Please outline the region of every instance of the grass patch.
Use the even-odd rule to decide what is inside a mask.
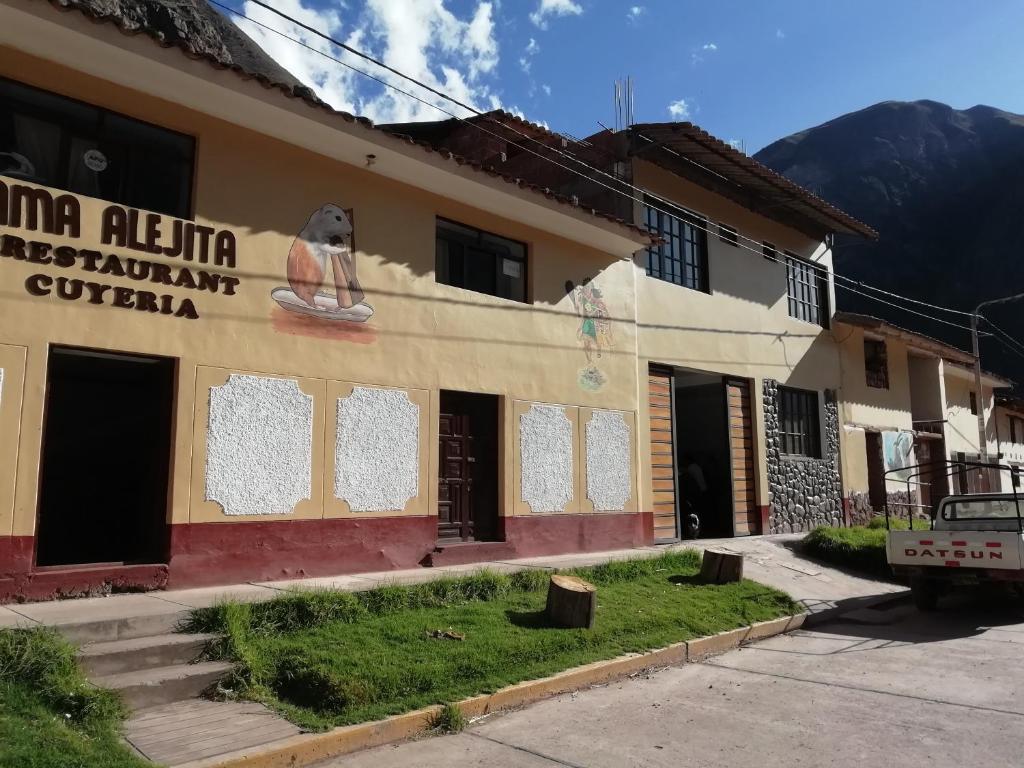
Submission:
[[[141,768],[150,764],[133,756],[119,740],[117,732],[125,713],[115,693],[90,686],[77,664],[74,648],[54,631],[46,629],[0,630],[0,765],[22,768]]]
[[[858,526],[843,528],[836,528],[823,526],[815,529],[803,539],[802,545],[805,553],[812,557],[836,566],[880,578],[891,578],[891,572],[887,563],[885,548],[887,532],[883,523],[883,528]]]
[[[786,595],[750,581],[718,586],[698,583],[699,554],[693,550],[667,553],[655,559],[623,561],[569,571],[598,585],[597,619],[594,630],[568,630],[547,626],[543,614],[549,573],[533,569],[509,575],[484,572],[461,579],[447,579],[409,587],[388,586],[356,594],[331,591],[295,592],[261,604],[228,603],[192,613],[191,630],[225,633],[225,639],[211,648],[212,655],[236,662],[225,693],[265,702],[305,728],[318,729],[372,720],[430,705],[451,702],[525,680],[546,676],[584,663],[647,650],[792,613],[798,609]]]
[[[430,719],[430,730],[440,733],[448,734],[457,733],[463,730],[468,723],[460,708],[456,704],[447,703],[434,715]]]

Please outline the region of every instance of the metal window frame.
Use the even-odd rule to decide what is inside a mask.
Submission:
[[[659,206],[677,209],[679,216],[655,208],[646,198],[641,203],[644,210],[644,224],[648,230],[662,237],[664,242],[646,248],[646,273],[650,276],[692,290],[710,294],[709,260],[708,256],[707,219],[699,214],[659,200]],[[673,222],[677,225],[673,233]]]
[[[828,294],[829,274],[827,268],[799,257],[787,251],[784,256],[787,270],[787,294],[789,317],[809,323],[828,329],[829,325],[829,298]]]
[[[787,456],[814,459],[822,459],[821,422],[821,398],[817,391],[778,385],[779,406],[778,427],[781,453]]]
[[[529,257],[530,249],[527,243],[448,218],[441,216],[435,216],[435,282],[442,282],[437,280],[437,240],[456,243],[464,247],[471,247],[488,254],[495,259],[495,283],[492,292],[488,293],[479,291],[449,282],[443,284],[509,301],[525,304],[531,304]],[[503,296],[498,293],[497,280],[502,271],[500,262],[503,258],[519,263],[522,269],[523,299],[519,299]],[[505,254],[495,249],[492,244],[488,244],[483,241],[484,235],[523,247],[523,256]],[[476,238],[474,242],[440,226],[443,223],[474,231]],[[442,237],[442,232],[446,232],[449,237]]]

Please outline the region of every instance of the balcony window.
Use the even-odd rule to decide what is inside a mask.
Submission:
[[[436,226],[436,251],[435,278],[437,282],[476,292],[520,302],[527,302],[527,249],[525,244],[461,224],[438,218]]]
[[[182,218],[190,217],[195,144],[193,138],[94,106],[0,77],[0,174],[28,182]]]

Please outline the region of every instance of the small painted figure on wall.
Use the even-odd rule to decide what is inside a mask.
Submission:
[[[365,294],[357,274],[353,211],[334,204],[325,204],[313,212],[292,242],[285,263],[288,286],[276,287],[270,294],[276,305],[271,316],[275,330],[281,333],[329,340],[369,344],[376,340],[376,331],[368,321],[374,313],[373,307],[365,301]],[[333,287],[324,285],[328,266],[331,272]]]
[[[313,212],[293,242],[287,256],[286,271],[290,288],[279,287],[272,291],[271,296],[283,309],[329,321],[365,322],[373,313],[373,308],[367,303],[357,275],[357,267],[353,241],[352,211],[328,203]],[[329,261],[335,290],[321,290]]]
[[[610,315],[600,289],[591,283],[591,278],[586,278],[578,287],[571,281],[566,281],[565,288],[580,319],[580,324],[577,330],[577,339],[582,345],[587,364],[579,373],[579,384],[583,389],[594,391],[601,389],[607,380],[597,364],[605,352],[613,347]]]

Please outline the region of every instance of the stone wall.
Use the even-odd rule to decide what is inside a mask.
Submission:
[[[868,493],[858,492],[851,492],[847,498],[847,506],[851,525],[865,525],[875,516],[884,515],[884,508],[874,510]],[[908,498],[910,504],[919,504],[917,491],[911,491],[908,497],[907,491],[894,491],[887,494],[890,508],[890,515],[906,519],[908,515]],[[926,521],[930,519],[929,511],[914,507],[915,519]]]
[[[763,396],[766,442],[766,457],[769,491],[769,533],[783,533],[808,531],[819,525],[843,525],[842,495],[839,456],[839,428],[838,407],[834,391],[826,391],[823,417],[824,439],[822,460],[782,456],[779,434],[779,413],[778,382],[766,378],[763,388]]]

